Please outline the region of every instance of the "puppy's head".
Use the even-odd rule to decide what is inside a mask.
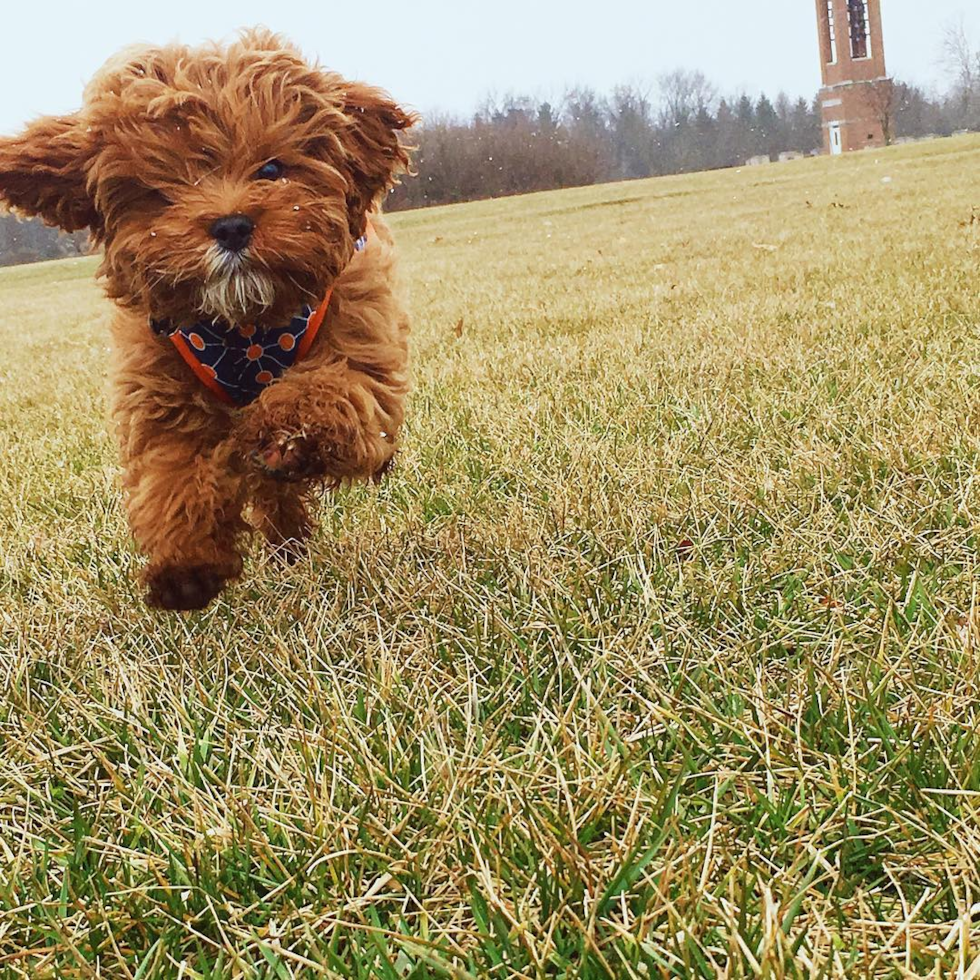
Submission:
[[[18,136],[0,140],[0,201],[69,231],[88,228],[105,250],[102,268],[110,296],[120,304],[146,310],[152,317],[182,323],[212,315],[233,322],[281,323],[304,304],[316,305],[352,255],[355,241],[365,232],[367,214],[410,164],[398,134],[416,121],[380,91],[311,66],[279,36],[256,29],[227,47],[158,47],[126,51],[106,65],[86,88],[83,109],[72,115],[39,119]]]

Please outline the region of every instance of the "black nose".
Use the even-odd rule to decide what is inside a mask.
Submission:
[[[253,221],[244,214],[234,214],[218,218],[210,226],[209,233],[225,250],[237,252],[241,251],[249,243],[254,227]]]

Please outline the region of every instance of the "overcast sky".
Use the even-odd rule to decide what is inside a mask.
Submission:
[[[137,41],[198,40],[226,36],[242,26],[262,23],[286,34],[329,67],[388,88],[402,102],[424,112],[438,110],[468,114],[488,92],[557,96],[566,84],[587,84],[605,92],[621,81],[653,82],[660,73],[679,67],[702,69],[724,91],[812,96],[819,85],[815,0],[529,0],[405,0],[361,0],[90,0],[82,1],[13,0],[3,5],[4,55],[0,62],[0,132],[10,132],[35,115],[77,108],[84,81],[118,48]],[[943,28],[962,19],[976,45],[980,47],[980,5],[974,0],[882,0],[888,71],[898,77],[929,85],[942,81],[938,64]]]

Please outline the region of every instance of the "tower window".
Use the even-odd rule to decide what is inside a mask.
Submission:
[[[867,59],[870,55],[870,30],[868,4],[867,0],[848,0],[848,10],[850,45],[852,59]]]
[[[834,7],[834,0],[827,0],[827,20],[828,42],[829,56],[828,63],[833,65],[837,63],[837,46]]]

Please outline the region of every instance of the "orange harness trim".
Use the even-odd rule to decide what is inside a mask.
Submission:
[[[201,332],[193,332],[187,335],[180,331],[176,331],[168,336],[177,351],[199,380],[214,396],[227,405],[238,407],[249,402],[236,400],[219,380],[215,369],[210,365],[202,361],[191,345],[188,337],[201,337]],[[282,365],[282,372],[298,363],[308,354],[325,319],[333,291],[331,285],[320,305],[307,319],[305,328],[290,363]],[[264,379],[260,371],[255,382],[263,387],[282,374],[273,375],[271,371],[268,380]],[[255,391],[255,398],[261,392]]]
[[[307,356],[324,323],[334,290],[332,285],[317,308],[304,307],[300,314],[282,327],[259,329],[253,325],[235,327],[219,320],[172,328],[167,322],[150,321],[154,331],[168,336],[178,353],[200,382],[222,403],[239,408],[256,399],[266,387]],[[375,233],[369,222],[366,234],[355,243],[355,250],[362,251]]]

